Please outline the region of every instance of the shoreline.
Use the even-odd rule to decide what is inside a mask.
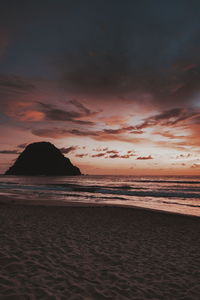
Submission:
[[[89,203],[77,201],[77,202],[73,201],[69,202],[65,201],[49,200],[34,200],[18,199],[6,196],[0,196],[0,205],[11,205],[9,204],[16,205],[32,206],[51,207],[89,207],[93,208],[98,207],[103,207],[124,208],[136,210],[148,211],[156,213],[173,215],[189,217],[200,218],[200,216],[191,214],[182,213],[171,211],[157,209],[139,206],[127,205],[120,204],[98,203]]]

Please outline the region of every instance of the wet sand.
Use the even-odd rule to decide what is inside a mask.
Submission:
[[[0,206],[0,299],[98,299],[138,299],[164,299],[175,300],[179,299],[186,300],[199,299],[200,295],[200,218],[170,214],[130,208],[114,207],[63,207],[2,204]]]

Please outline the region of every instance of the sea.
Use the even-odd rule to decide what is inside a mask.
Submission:
[[[68,177],[57,177],[35,176],[37,177],[10,176],[0,175],[0,202],[12,199],[16,203],[22,200],[26,203],[41,203],[51,205],[67,205],[71,204],[76,205],[106,205],[132,207],[136,207],[176,213],[196,216],[200,216],[200,176],[131,176],[91,175]]]

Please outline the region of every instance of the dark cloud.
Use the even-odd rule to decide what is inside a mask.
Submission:
[[[40,137],[46,137],[53,138],[57,139],[65,137],[69,135],[67,130],[62,128],[43,128],[41,129],[34,129],[32,130],[32,134],[33,134]]]
[[[122,154],[119,153],[119,151],[112,149],[114,150],[108,150],[108,148],[100,149],[99,147],[100,152],[99,153],[97,154],[92,155],[91,157],[100,157],[111,158],[115,159],[113,158],[118,158],[127,159],[132,157],[135,156],[134,151],[130,150],[126,152],[128,153],[122,155]],[[95,151],[97,151],[97,149],[92,149]],[[105,151],[103,152],[100,151]]]
[[[200,73],[200,64],[199,51],[200,47],[199,34],[200,26],[199,22],[200,14],[200,4],[196,1],[169,1],[165,2],[151,1],[151,4],[146,1],[134,2],[135,1],[117,2],[109,1],[109,3],[100,2],[90,6],[91,15],[88,16],[85,26],[80,30],[84,32],[84,41],[76,39],[76,51],[69,50],[57,59],[56,64],[61,76],[61,83],[67,90],[84,95],[90,95],[100,97],[108,96],[129,98],[136,102],[140,99],[140,95],[148,95],[150,101],[163,106],[176,106],[181,103],[188,104],[199,91]],[[106,29],[103,33],[96,24],[95,19],[98,19],[99,12],[103,12],[104,25]]]
[[[180,103],[186,105],[191,102],[199,91],[200,73],[200,59],[199,55],[200,45],[199,35],[200,27],[200,2],[195,0],[167,1],[152,0],[151,2],[143,0],[135,2],[130,0],[122,1],[95,1],[87,0],[65,1],[59,0],[55,9],[55,1],[42,2],[32,0],[29,4],[21,0],[15,9],[10,9],[11,5],[10,1],[4,2],[1,7],[0,18],[0,25],[1,31],[10,33],[14,42],[6,58],[2,63],[2,69],[8,74],[24,73],[29,77],[47,78],[56,79],[68,92],[76,94],[96,96],[102,99],[108,99],[107,96],[117,97],[121,99],[129,99],[136,102],[140,101],[142,95],[147,95],[148,100],[160,105],[175,106]],[[17,88],[21,88],[21,82],[13,83]],[[34,51],[37,44],[37,51]]]
[[[116,154],[111,154],[113,155],[109,155],[109,158],[113,158],[112,159],[116,158],[120,158],[120,155]]]
[[[81,125],[86,125],[91,126],[95,125],[95,122],[83,120],[71,120],[73,123]]]
[[[165,111],[150,117],[146,118],[142,124],[136,126],[136,128],[141,129],[149,127],[158,126],[156,125],[165,126],[177,126],[183,123],[188,121],[190,122],[191,120],[199,118],[200,111],[199,109],[183,108],[172,108],[174,109],[167,110]]]
[[[106,153],[100,153],[96,154],[90,156],[92,157],[102,157],[106,155]]]
[[[73,110],[69,110],[69,111],[62,109],[58,108],[51,104],[39,102],[40,110],[45,115],[45,119],[51,121],[69,121],[77,124],[84,125],[94,125],[94,122],[87,120],[80,120],[80,118],[91,117],[98,113],[90,110],[82,104],[76,100],[72,100],[68,102],[72,104],[79,109],[79,111]]]
[[[79,92],[85,94],[106,94],[121,93],[127,90],[127,81],[131,81],[130,80],[127,73],[128,63],[126,56],[122,54],[118,55],[107,53],[102,53],[101,55],[94,57],[89,56],[84,57],[80,56],[74,59],[72,55],[72,60],[71,65],[68,61],[69,57],[65,57],[66,63],[64,64],[69,65],[69,68],[65,70],[60,71],[63,72],[63,79],[62,83],[67,85],[69,90],[75,92]],[[75,59],[83,59],[79,63],[75,62]]]
[[[2,89],[7,90],[11,92],[11,91],[16,93],[17,92],[25,92],[33,90],[35,88],[34,84],[31,83],[30,80],[28,80],[24,79],[19,76],[11,75],[10,76],[6,75],[0,75],[0,91],[2,91]]]
[[[134,150],[130,150],[126,152],[128,153],[126,154],[134,154],[135,156],[135,151]]]
[[[34,129],[33,128],[32,133],[37,136],[44,137],[57,138],[55,139],[66,137],[71,135],[78,136],[96,136],[98,135],[97,132],[93,131],[75,129],[69,130],[62,128],[45,128],[41,129]]]
[[[69,102],[77,108],[79,109],[77,110],[84,112],[82,113],[87,116],[89,115],[93,115],[97,113],[95,112],[94,112],[89,109],[80,102],[76,100],[70,100]]]
[[[109,134],[120,134],[124,132],[124,129],[120,128],[118,129],[104,129],[104,133]]]
[[[16,147],[23,149],[29,144],[26,143],[24,143],[19,145]]]
[[[98,148],[97,149],[93,149],[93,151],[101,151],[97,154],[95,154],[90,157],[100,157],[111,158],[115,159],[113,158],[118,158],[127,159],[132,157],[136,155],[135,154],[134,151],[130,150],[125,154],[121,155],[118,150],[108,150],[108,148],[102,148],[104,149]],[[103,151],[105,152],[102,152]]]
[[[138,129],[136,128],[140,126],[124,126],[126,127],[122,127],[117,129],[108,128],[110,129],[105,129],[102,131],[106,134],[116,135],[121,134],[127,133],[136,134],[142,134],[145,132],[140,129]]]
[[[71,121],[75,119],[73,118],[77,118],[81,116],[80,115],[78,112],[70,111],[66,111],[56,108],[49,104],[40,103],[40,104],[42,107],[42,111],[45,115],[45,117],[47,120],[60,121]]]
[[[18,150],[0,150],[0,154],[19,154]]]
[[[117,158],[124,159],[128,159],[132,157],[134,155],[124,154],[126,155],[113,154],[111,155],[110,155],[106,158],[112,158],[113,159]]]
[[[127,137],[124,136],[119,134],[113,134],[113,133],[112,129],[111,132],[103,130],[96,130],[82,129],[84,130],[76,129],[68,129],[55,127],[53,128],[40,128],[34,129],[31,131],[34,135],[42,137],[46,137],[53,138],[57,139],[66,137],[71,136],[88,137],[98,141],[120,141],[125,142],[140,143],[144,141],[146,139],[138,138],[132,138],[131,136]]]
[[[129,150],[129,151],[126,152],[128,153],[121,155],[118,151],[114,150],[110,150],[112,151],[107,151],[106,155],[107,154],[111,154],[109,155],[105,158],[110,158],[114,159],[117,158],[124,159],[128,159],[136,155],[132,153],[133,152]]]
[[[78,146],[72,146],[70,147],[65,148],[65,147],[60,148],[60,150],[63,154],[67,154],[71,152],[73,152],[78,149]]]
[[[94,131],[87,130],[83,131],[85,130],[73,129],[71,130],[69,130],[68,133],[72,135],[83,136],[98,136],[98,132]]]
[[[189,152],[188,154],[182,154],[176,155],[176,159],[181,159],[190,158],[192,156]]]
[[[88,153],[83,153],[79,154],[76,154],[75,157],[82,158],[88,156]]]
[[[146,156],[143,156],[137,157],[137,160],[149,160],[154,158],[150,155]]]
[[[117,154],[119,152],[116,150],[109,150],[105,152],[108,154]]]

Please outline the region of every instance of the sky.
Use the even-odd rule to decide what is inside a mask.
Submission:
[[[200,2],[195,0],[150,0],[83,0],[51,0],[35,1],[8,0],[1,1],[0,22],[0,173],[4,173],[29,143],[43,141],[52,142],[66,156],[86,174],[163,175],[200,175]]]

